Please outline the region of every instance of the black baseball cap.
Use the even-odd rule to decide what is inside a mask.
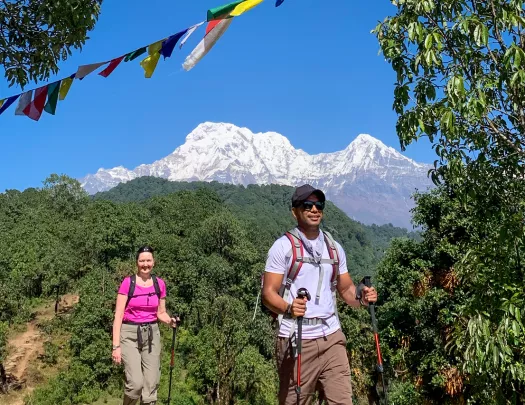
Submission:
[[[319,200],[323,202],[326,200],[325,195],[321,190],[315,188],[308,184],[304,184],[304,185],[297,187],[292,197],[292,207],[296,207],[302,204],[311,194],[315,194],[319,199]]]

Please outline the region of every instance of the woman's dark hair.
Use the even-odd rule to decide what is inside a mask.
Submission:
[[[138,259],[141,253],[148,252],[150,252],[153,256],[154,250],[151,246],[146,245],[139,248],[136,254],[136,261],[138,261]]]

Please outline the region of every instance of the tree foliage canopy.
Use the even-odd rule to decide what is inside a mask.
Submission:
[[[429,136],[438,157],[436,164],[444,164],[450,181],[465,177],[479,178],[487,174],[523,178],[525,155],[525,58],[525,11],[521,0],[490,0],[486,1],[468,0],[396,0],[397,14],[382,21],[374,30],[385,58],[392,66],[397,76],[394,92],[394,109],[399,115],[397,131],[403,149],[421,136]],[[469,171],[460,175],[463,165],[469,166]],[[436,178],[444,176],[444,171],[434,173]]]
[[[420,401],[438,403],[523,403],[525,396],[522,313],[525,309],[524,270],[523,264],[525,225],[525,94],[523,90],[525,75],[525,13],[523,1],[509,0],[469,1],[465,0],[399,0],[394,3],[398,12],[380,23],[375,30],[381,49],[397,75],[394,93],[394,108],[398,115],[397,131],[403,148],[424,135],[429,137],[437,156],[432,178],[443,186],[429,195],[418,195],[414,218],[423,228],[421,243],[394,244],[388,253],[379,273],[383,283],[385,310],[381,318],[388,333],[391,353],[403,375],[400,389],[413,399],[410,393],[417,392]],[[396,288],[409,293],[411,298],[400,297],[393,292]]]
[[[82,48],[88,38],[86,34],[94,28],[100,13],[101,0],[2,0],[0,4],[0,64],[5,68],[5,76],[11,86],[16,83],[23,88],[31,81],[42,81],[47,79],[53,74],[58,73],[58,63],[72,55],[72,50]]]
[[[134,254],[138,246],[148,243],[156,249],[156,274],[166,280],[168,312],[179,314],[183,321],[177,335],[178,342],[173,399],[176,404],[274,404],[276,400],[277,377],[274,360],[273,332],[269,317],[256,302],[267,252],[274,240],[295,224],[289,210],[293,188],[280,186],[237,186],[214,183],[172,183],[161,179],[147,178],[136,180],[95,198],[88,198],[77,181],[66,176],[51,175],[40,189],[28,189],[23,192],[10,190],[0,196],[0,228],[4,236],[0,241],[0,293],[7,299],[0,301],[0,363],[4,356],[6,324],[25,321],[31,316],[31,300],[55,296],[56,292],[78,292],[80,300],[71,315],[47,326],[54,334],[62,330],[70,336],[62,354],[55,343],[48,342],[44,356],[51,363],[63,355],[67,364],[50,380],[31,395],[31,404],[38,405],[92,403],[105,392],[121,392],[122,369],[113,365],[108,351],[117,288],[124,277],[135,272]],[[332,204],[327,203],[325,225],[345,248],[351,275],[357,279],[360,275],[374,273],[375,267],[392,237],[409,235],[407,230],[386,226],[368,227],[351,220]],[[348,350],[352,358],[356,404],[373,384],[372,336],[370,332],[368,314],[340,305],[340,319],[348,338]],[[163,332],[164,344],[163,371],[159,398],[166,398],[169,360],[169,334]]]

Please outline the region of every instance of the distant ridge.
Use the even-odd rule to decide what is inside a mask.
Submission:
[[[382,224],[391,223],[397,226],[411,228],[409,211],[413,206],[411,196],[417,188],[422,191],[433,185],[427,176],[430,165],[415,162],[368,134],[360,134],[342,151],[310,155],[300,149],[295,149],[286,137],[275,132],[253,134],[248,128],[241,128],[232,124],[205,122],[196,127],[186,138],[185,143],[168,156],[150,164],[142,164],[131,171],[121,166],[110,169],[100,169],[94,174],[89,174],[80,180],[83,186],[90,194],[111,189],[117,185],[142,176],[152,176],[177,181],[215,181],[234,184],[275,184],[295,186],[306,182],[323,189],[329,198],[352,218],[367,224]]]

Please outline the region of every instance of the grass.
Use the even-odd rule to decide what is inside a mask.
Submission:
[[[122,403],[122,398],[101,398],[96,402],[91,405],[121,405]]]

